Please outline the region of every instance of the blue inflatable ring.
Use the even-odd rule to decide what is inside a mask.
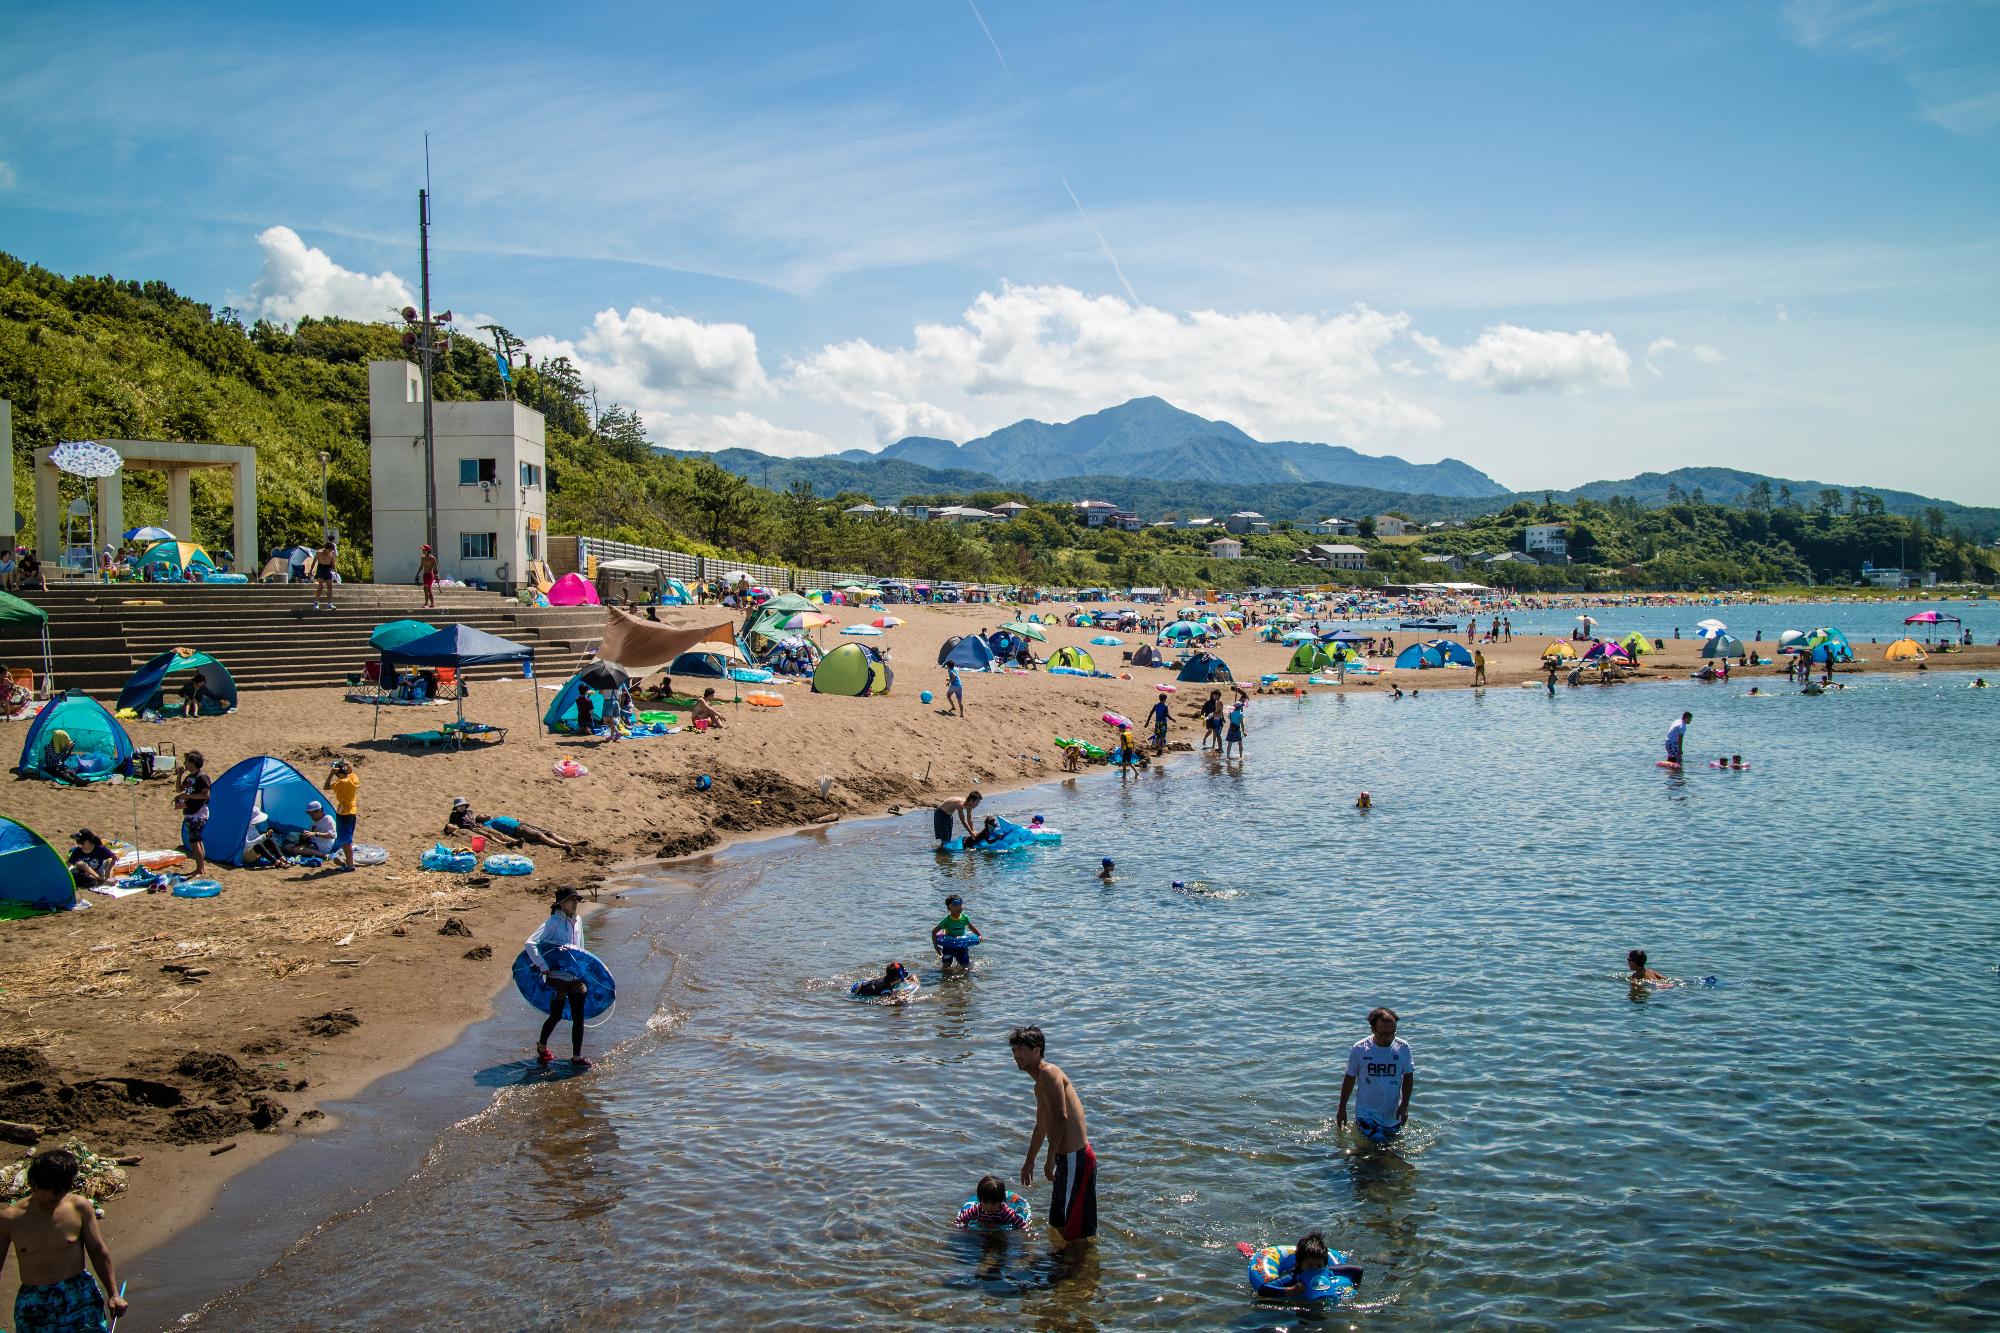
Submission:
[[[535,864],[529,857],[515,853],[498,853],[487,857],[482,866],[488,873],[506,876],[526,875],[535,871]]]
[[[175,896],[194,899],[209,898],[219,895],[224,887],[220,883],[212,879],[197,879],[184,881],[173,886],[171,893]]]
[[[936,945],[941,948],[948,949],[968,949],[983,942],[981,937],[975,934],[954,937],[946,935],[937,935],[933,937]]]
[[[583,1008],[586,1021],[611,1011],[616,999],[616,982],[608,969],[597,957],[586,950],[561,947],[543,951],[553,970],[568,972],[584,982],[586,989]],[[547,1013],[556,993],[534,969],[525,948],[513,963],[512,973],[518,991],[527,1002],[541,1012]]]
[[[1006,1192],[1003,1207],[1025,1219],[1032,1225],[1034,1216],[1032,1203],[1017,1192],[1010,1190]],[[964,1229],[984,1233],[996,1233],[1024,1229],[1014,1227],[1008,1223],[975,1221],[965,1224]],[[978,1207],[980,1202],[976,1194],[967,1199],[961,1208],[960,1214]]]
[[[1252,1254],[1248,1261],[1248,1281],[1260,1296],[1269,1293],[1271,1288],[1284,1286],[1291,1283],[1295,1246],[1264,1247]],[[1350,1278],[1321,1269],[1308,1283],[1302,1299],[1311,1302],[1337,1300],[1355,1288]],[[1338,1265],[1352,1262],[1346,1253],[1329,1249],[1329,1262]]]

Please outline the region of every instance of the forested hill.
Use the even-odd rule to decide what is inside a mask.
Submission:
[[[1340,575],[1344,583],[1438,577],[1426,553],[1464,556],[1467,576],[1509,586],[1601,588],[1739,586],[1810,580],[1847,583],[1865,561],[1936,569],[1946,578],[1994,581],[1996,553],[1967,541],[1967,524],[1988,512],[1934,503],[1911,516],[1893,514],[1882,493],[1751,483],[1724,505],[1721,481],[1667,481],[1654,508],[1613,489],[1614,498],[1412,496],[1316,483],[1260,487],[1123,479],[1087,476],[1038,484],[1028,511],[1013,520],[972,525],[847,517],[841,511],[867,496],[866,470],[892,465],[925,498],[990,508],[1012,494],[980,473],[938,473],[907,462],[769,459],[735,450],[715,458],[657,454],[635,412],[610,404],[592,421],[589,385],[561,358],[531,365],[516,354],[511,392],[547,419],[551,529],[812,568],[1056,585],[1250,586],[1320,580],[1297,560],[1315,537],[1282,520],[1336,511],[1358,518],[1384,512],[1459,522],[1412,538],[1356,538],[1368,551],[1369,570]],[[331,319],[305,319],[295,328],[245,322],[154,283],[59,275],[0,254],[0,396],[13,400],[17,504],[32,531],[31,450],[66,439],[145,438],[248,444],[258,448],[260,516],[265,549],[311,539],[320,525],[320,451],[330,455],[328,503],[345,541],[342,569],[362,578],[370,571],[367,362],[403,356],[399,327]],[[1200,486],[1203,513],[1258,507],[1280,521],[1271,534],[1246,536],[1244,560],[1210,558],[1211,529],[1160,527],[1130,533],[1086,528],[1066,501],[1090,495],[1146,509],[1181,502]],[[506,390],[486,338],[507,332],[463,330],[435,381],[440,398],[496,398]],[[1543,520],[1568,524],[1575,566],[1481,563],[1500,551],[1520,551],[1526,526]],[[221,474],[196,473],[193,534],[214,547],[229,542],[229,495]],[[126,516],[132,524],[165,521],[164,478],[141,471],[126,479]]]

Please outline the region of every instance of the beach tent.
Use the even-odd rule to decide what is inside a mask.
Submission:
[[[307,803],[317,800],[328,814],[334,810],[332,802],[313,784],[288,763],[269,756],[257,756],[240,761],[213,781],[210,799],[210,815],[202,840],[209,861],[239,866],[255,810],[266,814],[270,832],[305,832],[314,823],[306,811]]]
[[[1400,651],[1392,664],[1399,669],[1426,669],[1443,667],[1446,663],[1443,654],[1435,647],[1430,644],[1412,644]]]
[[[1704,644],[1701,657],[1711,659],[1741,658],[1747,656],[1745,646],[1740,639],[1725,632],[1708,638]]]
[[[1308,641],[1297,645],[1285,670],[1294,673],[1309,673],[1317,670],[1328,663],[1326,655],[1314,641]]]
[[[728,677],[728,660],[723,653],[709,649],[687,651],[673,659],[666,669],[667,676],[687,676],[704,679],[724,679]]]
[[[1778,638],[1778,651],[1782,653],[1807,652],[1805,631],[1794,629],[1788,629],[1781,632]]]
[[[1203,683],[1233,681],[1233,677],[1227,665],[1220,658],[1205,652],[1196,652],[1177,674],[1177,680],[1184,682]]]
[[[1026,641],[1024,637],[1015,635],[1003,628],[995,631],[986,637],[986,641],[994,656],[1003,661],[1012,660]]]
[[[1844,634],[1835,627],[1817,627],[1806,636],[1804,643],[1814,662],[1850,662],[1854,660],[1852,651]]]
[[[0,633],[35,633],[40,639],[43,662],[43,689],[51,688],[49,681],[52,676],[52,661],[47,614],[37,605],[4,592],[0,592]]]
[[[155,656],[139,667],[121,689],[116,706],[118,710],[160,711],[169,690],[179,691],[183,683],[168,678],[179,673],[195,673],[200,677],[205,692],[201,702],[201,712],[211,715],[225,713],[237,705],[237,688],[225,665],[206,653],[186,648],[177,648]]]
[[[995,659],[994,652],[986,640],[975,634],[960,637],[956,636],[945,640],[940,649],[938,660],[940,666],[955,665],[964,670],[987,670]]]
[[[453,624],[385,650],[382,655],[385,666],[450,667],[461,671],[472,667],[531,661],[535,649],[462,624]]]
[[[1541,655],[1544,660],[1552,657],[1562,659],[1571,659],[1577,656],[1576,650],[1569,643],[1562,641],[1551,641],[1544,649]]]
[[[549,730],[579,735],[578,696],[589,694],[593,718],[602,720],[615,705],[617,688],[625,679],[623,674],[600,663],[594,663],[570,677],[558,691],[543,716],[543,724]]]
[[[1654,649],[1652,641],[1640,632],[1633,631],[1619,640],[1619,645],[1626,650],[1627,654],[1633,657],[1652,653]]]
[[[302,546],[292,546],[274,550],[259,572],[258,581],[303,581],[305,577],[304,568],[313,555],[312,551]]]
[[[1474,664],[1472,654],[1463,644],[1447,639],[1439,638],[1428,641],[1425,646],[1435,649],[1444,663],[1469,667]]]
[[[1884,655],[1886,661],[1926,661],[1926,654],[1921,646],[1913,639],[1905,637],[1889,645]]]
[[[64,858],[34,830],[10,818],[0,815],[0,907],[16,905],[33,910],[66,910],[75,903],[75,887]]]
[[[1630,654],[1619,644],[1601,640],[1593,643],[1591,647],[1583,656],[1585,661],[1598,660],[1620,659],[1629,663],[1632,659]]]
[[[578,573],[572,572],[558,578],[547,593],[550,606],[573,606],[602,604],[596,587]]]
[[[760,655],[768,649],[769,642],[787,633],[785,622],[800,613],[817,614],[819,609],[809,600],[796,594],[784,593],[771,598],[760,606],[751,617],[745,636],[749,650],[754,654]]]
[[[1046,663],[1052,667],[1063,667],[1087,672],[1096,671],[1096,665],[1091,654],[1082,648],[1063,646],[1051,651]]]
[[[1155,647],[1150,644],[1141,644],[1132,654],[1131,665],[1142,667],[1153,667],[1165,665]]]
[[[696,598],[683,582],[677,579],[666,578],[660,590],[661,605],[691,605],[696,602]]]
[[[31,723],[16,771],[26,777],[41,774],[49,745],[58,731],[67,735],[73,747],[77,776],[87,781],[101,781],[112,777],[125,768],[134,754],[130,738],[114,716],[95,700],[80,692],[67,691],[46,702]]]
[[[814,693],[847,696],[861,696],[887,694],[891,687],[894,675],[875,649],[859,644],[841,644],[826,654],[813,673],[811,688]]]
[[[195,543],[178,541],[161,541],[148,548],[135,563],[137,567],[157,566],[168,570],[177,577],[185,577],[190,567],[200,568],[205,575],[217,572],[215,562],[201,546]]]

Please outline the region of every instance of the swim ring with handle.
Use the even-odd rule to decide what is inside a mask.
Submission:
[[[1248,1257],[1248,1281],[1259,1295],[1267,1294],[1271,1288],[1288,1285],[1294,1280],[1295,1247],[1287,1245],[1256,1249]],[[1315,1273],[1307,1284],[1303,1299],[1310,1302],[1335,1301],[1356,1289],[1351,1278],[1323,1269]],[[1346,1253],[1329,1249],[1330,1264],[1346,1264],[1352,1261]]]
[[[486,858],[482,866],[488,873],[507,876],[514,876],[530,874],[536,869],[532,858],[516,853],[497,853]]]

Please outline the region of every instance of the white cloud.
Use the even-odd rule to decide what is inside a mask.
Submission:
[[[1646,350],[1646,355],[1649,359],[1659,357],[1679,349],[1679,345],[1675,340],[1668,338],[1659,338],[1649,344]]]
[[[1691,353],[1697,361],[1711,364],[1720,363],[1726,359],[1723,353],[1718,349],[1710,345],[1702,344],[1696,344],[1691,349]]]
[[[778,383],[821,401],[854,408],[886,439],[913,431],[959,438],[1027,416],[1059,420],[1153,393],[1201,415],[1223,418],[1270,439],[1289,434],[1357,439],[1427,430],[1441,424],[1431,409],[1390,392],[1378,356],[1408,330],[1409,318],[1358,306],[1333,316],[1195,311],[1185,315],[1062,286],[1007,286],[981,294],[954,324],[919,324],[906,347],[885,348],[863,339],[829,345],[792,363]]]
[[[390,319],[394,310],[414,302],[409,286],[388,270],[372,276],[345,269],[320,250],[306,245],[290,227],[271,226],[257,237],[264,256],[261,269],[251,289],[249,309],[261,318],[288,324],[308,316],[334,316],[369,321]]]
[[[696,399],[743,399],[763,393],[770,387],[759,359],[755,334],[739,322],[711,324],[635,306],[622,314],[613,308],[600,311],[584,334],[574,341],[538,335],[524,340],[533,357],[567,356],[587,381],[595,383],[604,399],[638,409],[644,417],[662,417]]]
[[[1685,352],[1699,362],[1710,364],[1720,363],[1726,359],[1720,350],[1709,344],[1697,344],[1684,348],[1676,340],[1669,338],[1659,338],[1647,345],[1644,366],[1654,377],[1664,377],[1664,371],[1658,363],[1673,355]]]
[[[0,159],[0,189],[12,189],[17,183],[18,179],[17,174],[12,165]]]
[[[1874,60],[1892,69],[1908,83],[1924,118],[1956,134],[1979,135],[2000,125],[2000,60],[1994,57],[1991,4],[1960,0],[1791,0],[1785,11],[1800,44],[1817,53]]]
[[[689,415],[673,416],[647,422],[648,432],[656,443],[673,449],[715,451],[730,448],[743,448],[780,456],[805,456],[835,451],[834,443],[817,432],[783,427],[743,410],[729,415]]]
[[[1413,334],[1413,339],[1436,359],[1451,381],[1477,384],[1505,393],[1519,393],[1534,389],[1549,389],[1573,395],[1594,387],[1622,387],[1629,383],[1631,359],[1609,332],[1534,330],[1504,323],[1487,329],[1469,346],[1454,349],[1427,335]]]

